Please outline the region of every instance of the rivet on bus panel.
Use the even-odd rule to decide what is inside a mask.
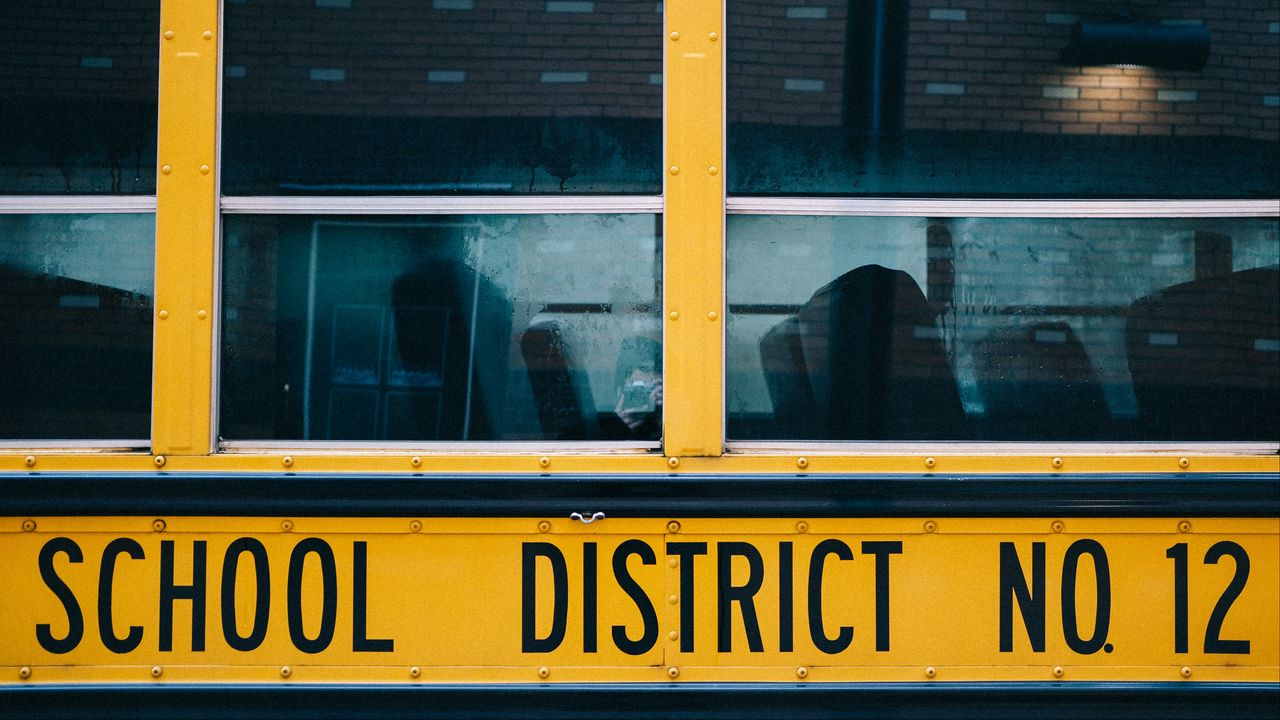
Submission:
[[[807,668],[803,666],[796,669],[796,674],[799,679],[804,679],[808,677],[809,672]]]
[[[801,469],[807,468],[809,464],[809,460],[805,457],[797,458],[796,463],[797,467]]]
[[[936,459],[933,457],[928,457],[924,459],[924,463],[927,468],[931,468],[935,467],[936,463]]]
[[[292,675],[292,671],[290,666],[282,666],[279,672],[280,676],[284,678],[288,678]]]
[[[156,467],[163,467],[166,462],[166,457],[162,455],[158,455],[153,458],[153,462]]]
[[[1179,522],[1177,528],[1179,532],[1184,533],[1190,532],[1192,527],[1191,522],[1184,520]]]
[[[1052,675],[1056,678],[1062,678],[1065,673],[1063,666],[1055,666],[1052,670]]]
[[[805,521],[801,521],[796,523],[796,532],[802,534],[808,532],[809,528],[809,524]]]
[[[545,468],[549,467],[551,463],[551,459],[549,457],[543,456],[538,461],[540,467]]]
[[[294,523],[290,520],[283,520],[281,523],[281,528],[283,532],[292,532],[294,527]]]
[[[549,668],[544,666],[538,669],[537,673],[540,678],[545,679],[549,677],[550,673]]]
[[[24,532],[32,532],[36,530],[37,524],[33,519],[25,519],[22,524],[22,528]]]
[[[154,532],[164,532],[167,528],[167,524],[165,520],[161,519],[155,519],[152,523],[152,528]]]
[[[1063,462],[1062,458],[1058,457],[1054,457],[1051,462],[1051,463],[1054,468],[1060,468],[1063,466]]]
[[[163,673],[163,668],[160,666],[153,666],[150,671],[151,676],[154,678],[160,678]]]
[[[672,521],[668,522],[667,527],[667,531],[671,533],[676,533],[680,532],[681,528],[681,524],[677,521]]]
[[[205,309],[201,309],[197,311],[196,315],[198,319],[205,319],[208,317],[208,313]]]
[[[936,521],[926,521],[923,526],[925,533],[932,533],[936,531],[938,527]]]
[[[671,679],[675,679],[679,677],[680,671],[678,667],[672,666],[667,669],[667,674]]]
[[[719,36],[717,32],[710,32],[708,36],[709,41],[713,42],[717,41]]]
[[[679,639],[679,632],[674,630],[669,632],[668,636],[671,641],[675,641]]]
[[[1051,528],[1054,533],[1060,533],[1064,530],[1065,524],[1061,521],[1053,521],[1051,524]]]
[[[678,567],[678,558],[674,557],[670,557],[668,560],[669,567],[674,568]]]
[[[421,669],[416,666],[410,668],[409,673],[410,677],[416,679],[421,676]]]
[[[417,456],[411,458],[410,462],[412,467],[417,468],[421,467],[422,463],[422,458]]]
[[[33,467],[37,461],[36,457],[32,455],[25,456],[24,464],[28,467]]]
[[[1182,677],[1187,678],[1191,677],[1192,673],[1192,668],[1185,666],[1181,668],[1180,673]]]
[[[678,175],[680,171],[679,165],[678,167],[674,165],[670,167],[670,174],[673,175]]]
[[[717,175],[719,171],[719,167],[713,165],[708,167],[708,173],[713,176]]]
[[[715,321],[718,317],[718,313],[714,310],[707,313],[708,320]]]
[[[200,166],[199,170],[201,174],[209,174],[210,170],[210,166],[206,164]]]
[[[670,320],[675,321],[679,319],[679,312],[674,310],[669,313]]]
[[[162,174],[169,175],[172,171],[172,166],[167,164],[160,168]]]
[[[667,459],[667,463],[671,468],[675,468],[679,466],[680,462],[679,457],[671,457]]]
[[[1188,468],[1190,463],[1189,459],[1185,457],[1181,457],[1178,461],[1179,467],[1184,469]]]
[[[673,594],[673,595],[668,596],[668,602],[673,605],[679,604],[679,600],[678,596]]]
[[[410,531],[416,533],[421,531],[423,527],[423,523],[419,520],[415,520],[410,522]]]
[[[543,520],[538,523],[537,528],[540,533],[546,533],[550,531],[552,527],[550,521]]]
[[[169,317],[169,312],[166,310],[159,310],[158,315],[159,319],[164,320]]]
[[[209,30],[206,30],[203,34],[203,38],[206,40],[211,40],[213,37],[213,32]]]
[[[925,667],[925,673],[926,678],[932,679],[936,677],[938,671],[933,666]]]
[[[30,678],[32,674],[32,671],[30,667],[24,666],[19,669],[19,679],[26,680]]]
[[[171,30],[166,30],[163,35],[166,40],[170,40],[175,37],[175,33]]]
[[[291,467],[294,462],[292,456],[284,456],[282,459],[282,464],[286,467]]]
[[[677,31],[673,31],[668,35],[672,41],[678,41],[680,37],[680,33]]]

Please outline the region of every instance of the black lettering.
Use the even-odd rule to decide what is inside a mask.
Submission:
[[[287,591],[287,611],[290,636],[295,647],[300,651],[311,654],[320,653],[330,645],[335,631],[337,604],[337,589],[336,564],[332,550],[328,543],[319,538],[308,538],[299,542],[292,551],[288,570]],[[302,606],[303,597],[302,582],[306,557],[314,553],[319,559],[322,578],[322,607],[320,628],[315,638],[308,638],[305,633]]]
[[[122,654],[130,652],[138,647],[143,637],[143,628],[139,626],[131,626],[126,637],[122,639],[117,637],[114,632],[112,603],[113,597],[114,571],[117,558],[120,554],[128,554],[131,559],[140,560],[146,558],[143,549],[135,540],[128,538],[117,538],[109,543],[104,550],[100,567],[98,591],[98,621],[100,638],[104,646],[113,653]]]
[[[864,541],[861,546],[862,553],[875,556],[876,591],[876,652],[890,651],[890,567],[889,563],[890,555],[902,553],[902,541]]]
[[[83,554],[80,547],[71,538],[59,537],[50,540],[42,546],[38,559],[38,564],[41,576],[46,585],[60,601],[68,618],[68,628],[67,635],[61,639],[53,637],[50,623],[41,623],[36,625],[36,637],[41,647],[48,652],[55,654],[65,654],[75,649],[83,638],[84,630],[83,614],[74,593],[58,575],[53,564],[55,556],[60,553],[66,554],[70,563],[83,563]]]
[[[206,541],[193,541],[192,585],[176,586],[174,578],[174,541],[165,540],[161,544],[159,642],[159,651],[172,651],[173,633],[173,607],[176,600],[192,600],[192,651],[203,651],[205,647],[206,581]]]
[[[823,619],[822,598],[823,576],[826,557],[835,554],[840,560],[853,561],[853,552],[844,542],[834,539],[828,539],[818,543],[811,556],[809,571],[808,596],[808,611],[811,640],[818,649],[827,654],[836,654],[848,648],[854,638],[854,628],[850,626],[841,626],[836,637],[832,639],[826,636]]]
[[[583,652],[594,653],[598,651],[598,591],[597,542],[585,542],[583,549]]]
[[[1174,576],[1174,653],[1188,653],[1188,556],[1186,543],[1178,543],[1166,549],[1166,557],[1175,561]]]
[[[353,652],[392,652],[394,648],[394,639],[371,639],[367,637],[367,541],[355,541],[353,548]]]
[[[1045,602],[1045,542],[1032,543],[1032,588],[1028,587],[1015,544],[1011,542],[1000,542],[999,600],[1000,606],[999,652],[1013,652],[1013,607],[1015,600],[1019,606],[1023,621],[1033,652],[1044,652],[1046,615]]]
[[[793,603],[794,599],[793,556],[793,543],[788,541],[779,542],[779,652],[794,652],[794,612]]]
[[[1111,599],[1109,565],[1105,550],[1097,541],[1090,539],[1080,539],[1069,546],[1064,557],[1061,589],[1063,634],[1068,647],[1074,652],[1081,654],[1093,654],[1104,647],[1109,629]],[[1091,556],[1095,570],[1097,597],[1093,634],[1089,639],[1083,639],[1079,636],[1076,600],[1077,571],[1080,557],[1086,554]]]
[[[695,625],[694,618],[695,584],[694,566],[696,556],[708,554],[708,545],[704,542],[669,542],[666,546],[667,555],[675,555],[679,558],[680,570],[680,648],[680,652],[692,652],[694,648]]]
[[[554,651],[563,641],[567,629],[568,589],[567,568],[563,553],[554,545],[544,542],[524,542],[522,546],[522,653],[544,653]],[[538,557],[547,558],[551,565],[553,584],[553,613],[552,626],[547,637],[538,639],[536,629],[536,574]]]
[[[658,639],[658,622],[655,608],[643,589],[631,576],[627,567],[627,560],[630,555],[640,555],[642,565],[656,565],[656,557],[654,551],[648,544],[633,538],[622,543],[614,553],[612,561],[614,575],[621,589],[633,600],[640,612],[643,625],[643,632],[640,640],[632,641],[627,637],[625,624],[612,626],[612,636],[615,645],[627,655],[640,655],[652,649]]]
[[[1220,597],[1212,612],[1206,629],[1204,649],[1205,653],[1238,654],[1250,654],[1250,640],[1221,640],[1221,630],[1227,613],[1234,602],[1242,592],[1246,584],[1250,569],[1249,557],[1243,547],[1233,541],[1219,541],[1206,552],[1204,563],[1215,564],[1225,555],[1230,555],[1236,563],[1236,569],[1231,581]]]
[[[249,537],[242,537],[232,542],[224,555],[221,584],[221,618],[224,639],[231,648],[244,652],[255,650],[265,639],[269,623],[271,594],[269,564],[266,549],[259,540]],[[236,609],[236,588],[239,559],[245,553],[250,554],[254,560],[255,576],[255,609],[253,626],[248,636],[239,636],[238,631]]]
[[[754,602],[754,597],[763,584],[764,575],[763,560],[759,551],[747,542],[719,542],[718,550],[718,651],[727,653],[732,651],[732,606],[735,602],[740,605],[750,653],[763,652],[763,644]],[[747,559],[749,571],[747,581],[739,587],[732,584],[732,563],[734,556]]]

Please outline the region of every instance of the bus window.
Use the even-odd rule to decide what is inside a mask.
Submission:
[[[1274,409],[1280,401],[1280,237],[1275,219],[1126,219],[731,216],[728,225],[728,438],[842,440],[919,440],[1268,441],[1280,433]]]
[[[728,188],[731,193],[1091,198],[1276,197],[1280,189],[1280,110],[1275,103],[1279,64],[1275,59],[1274,1],[1252,0],[1222,8],[1203,2],[1129,4],[1122,17],[1113,2],[1082,1],[1023,8],[967,8],[954,2],[848,2],[804,8],[756,0],[727,1],[727,44]],[[1118,40],[1113,56],[1081,52],[1081,30],[1101,27]]]
[[[226,4],[222,134],[224,155],[223,192],[233,195],[285,195],[657,193],[661,192],[661,16],[652,3],[531,3],[508,0],[451,3],[397,0],[323,7],[318,3]]]
[[[141,214],[0,214],[0,409],[0,440],[133,440],[135,445],[146,446],[150,431],[151,370],[154,248],[154,216]]]
[[[572,215],[347,216],[229,215],[224,233],[221,437],[228,440],[446,441],[455,440],[621,440],[656,447],[661,409],[661,293],[659,215]]]
[[[157,118],[159,0],[122,0],[110,3],[50,3],[39,0],[7,0],[0,4],[0,139],[0,194],[154,194]]]

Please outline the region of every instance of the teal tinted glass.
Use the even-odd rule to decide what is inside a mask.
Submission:
[[[154,257],[154,217],[150,215],[0,215],[0,409],[0,439],[104,439],[145,440],[150,436],[151,360]]]
[[[728,186],[730,193],[860,195],[1274,198],[1280,193],[1280,37],[1275,25],[1280,9],[1275,0],[1121,3],[1098,0],[1044,3],[957,3],[951,0],[895,2],[727,0]]]
[[[221,436],[227,440],[449,441],[472,440],[610,440],[651,443],[659,438],[662,401],[660,215],[567,215],[370,217],[233,215],[224,217]]]
[[[1059,219],[730,216],[728,227],[728,437],[733,440],[1276,441],[1280,436],[1280,275],[1280,237],[1276,219]]]

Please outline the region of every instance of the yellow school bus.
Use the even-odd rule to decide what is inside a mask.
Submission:
[[[1280,7],[1276,0],[1159,3],[773,0],[8,0],[0,6],[0,716],[594,717],[1258,717],[1280,704]]]

